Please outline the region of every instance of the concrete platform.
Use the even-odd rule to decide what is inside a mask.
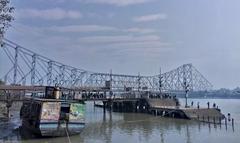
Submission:
[[[223,119],[224,119],[225,116],[222,114],[220,109],[214,108],[202,108],[198,109],[194,108],[185,108],[181,109],[185,114],[188,118],[201,121],[208,122],[218,123]]]
[[[222,114],[220,109],[214,108],[196,108],[190,107],[186,108],[182,106],[181,107],[177,98],[140,98],[138,99],[116,99],[107,101],[103,101],[103,105],[98,103],[94,105],[100,107],[106,107],[106,108],[111,110],[114,112],[132,112],[149,113],[158,116],[174,118],[188,119],[192,120],[196,120],[205,122],[216,123],[220,123],[223,118],[226,117]]]
[[[225,116],[222,114],[220,109],[214,108],[195,108],[191,107],[187,108],[180,106],[176,106],[178,101],[177,99],[146,99],[149,105],[149,112],[155,115],[160,115],[160,116],[176,118],[181,118],[195,120],[206,122],[216,123],[220,123],[222,119],[224,119]]]

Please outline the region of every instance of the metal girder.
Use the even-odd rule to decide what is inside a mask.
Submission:
[[[36,70],[35,72],[36,68],[36,55],[35,53],[32,57],[32,61],[31,74],[31,85],[35,85],[35,78],[36,74],[35,76]]]
[[[209,90],[213,87],[211,83],[204,77],[202,75],[192,64],[185,64],[173,70],[162,74],[163,79],[161,83],[162,84],[162,88],[163,90],[178,91],[184,91],[187,84],[190,91],[198,91]],[[159,86],[159,83],[154,82],[156,83],[154,84]],[[159,75],[156,75],[155,78],[159,77]]]
[[[48,65],[47,68],[47,84],[48,86],[52,85],[52,73],[53,67],[52,69],[53,63],[52,61],[48,61],[47,64]]]
[[[1,75],[7,84],[16,84],[21,82],[21,81],[27,85],[60,85],[64,87],[79,88],[85,87],[94,88],[100,88],[106,86],[106,82],[110,82],[110,90],[119,91],[123,91],[129,88],[136,91],[146,91],[144,90],[153,91],[184,91],[187,84],[189,90],[194,91],[204,90],[208,90],[212,88],[212,84],[191,64],[185,64],[175,69],[165,73],[160,73],[159,75],[151,76],[129,75],[118,74],[108,73],[101,73],[93,72],[77,68],[60,63],[38,54],[16,44],[4,38],[3,42],[4,48],[0,51],[5,53],[6,60],[9,60],[11,64],[5,75]],[[12,76],[10,76],[12,72]]]
[[[16,84],[17,83],[17,79],[18,67],[18,52],[19,54],[18,46],[15,47],[15,51],[14,64],[14,71],[13,80],[13,84]]]

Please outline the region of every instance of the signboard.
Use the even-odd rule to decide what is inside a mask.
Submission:
[[[83,104],[76,103],[72,103],[70,107],[69,121],[74,122],[84,122],[85,112],[85,105]]]
[[[48,121],[57,121],[59,120],[60,112],[61,103],[59,102],[44,102],[42,106],[41,120]]]

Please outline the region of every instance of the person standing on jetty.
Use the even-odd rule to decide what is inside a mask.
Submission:
[[[213,108],[216,108],[216,103],[214,103],[213,106]]]
[[[197,107],[199,110],[199,102],[197,102]]]
[[[209,101],[208,103],[207,101],[208,110],[210,106],[210,105]]]

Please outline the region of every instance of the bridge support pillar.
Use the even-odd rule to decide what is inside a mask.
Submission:
[[[108,102],[108,107],[110,111],[114,110],[113,103],[113,101],[111,100],[109,101]]]
[[[106,111],[106,102],[103,102],[103,108],[105,114]]]

